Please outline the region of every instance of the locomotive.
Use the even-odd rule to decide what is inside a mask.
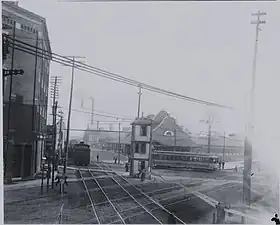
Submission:
[[[90,155],[91,149],[90,151],[90,146],[84,143],[85,142],[81,142],[77,144],[75,144],[72,148],[72,154],[73,160],[75,165],[86,166],[88,166],[90,163]]]

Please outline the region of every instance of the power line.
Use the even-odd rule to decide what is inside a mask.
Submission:
[[[112,118],[124,120],[131,121],[134,119],[132,118],[123,116],[108,112],[102,111],[96,111],[95,109],[95,112],[93,114],[97,116]],[[72,107],[71,111],[72,111],[88,114],[92,114],[92,112],[83,110],[75,109],[75,108],[73,109]],[[40,106],[46,106],[51,108],[53,106],[49,104],[40,104]],[[67,109],[69,109],[66,107],[58,106],[58,108]],[[23,102],[28,102],[33,100],[26,100]],[[20,104],[24,105],[26,103],[18,103],[16,104]],[[6,103],[5,101],[4,104]],[[28,103],[27,105],[29,105]]]
[[[68,129],[71,131],[77,131],[92,132],[97,132],[112,133],[120,133],[118,132],[123,133],[130,133],[130,132],[115,130],[117,131],[112,130],[114,131],[106,130],[97,130],[85,129],[73,128]],[[66,130],[65,128],[64,130]]]
[[[177,98],[191,102],[216,107],[228,109],[232,109],[234,108],[223,105],[215,103],[197,99],[176,93],[169,91],[156,87],[128,78],[103,70],[93,66],[91,66],[81,62],[75,62],[75,68],[76,68],[82,71],[90,73],[95,75],[113,80],[122,83],[137,87],[141,86],[141,88],[150,91],[162,94],[168,96]],[[67,66],[72,66],[73,62],[68,58],[55,53],[51,53],[43,49],[39,49],[40,51],[38,54],[39,56]],[[30,54],[34,54],[34,46],[18,40],[19,39],[9,37],[10,40],[15,40],[16,43],[14,45],[17,50],[25,52]]]

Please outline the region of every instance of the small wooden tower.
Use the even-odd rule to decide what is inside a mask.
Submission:
[[[151,158],[151,153],[152,131],[151,127],[152,123],[152,120],[148,118],[144,118],[143,115],[141,118],[137,118],[131,125],[132,125],[131,146],[131,150],[129,158],[130,166],[130,176],[134,177],[135,175],[139,173],[139,169],[143,168],[148,172],[150,172]]]

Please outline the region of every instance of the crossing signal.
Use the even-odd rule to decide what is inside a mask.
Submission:
[[[23,75],[24,74],[24,70],[23,69],[19,69],[9,70],[3,69],[3,76],[16,75]]]

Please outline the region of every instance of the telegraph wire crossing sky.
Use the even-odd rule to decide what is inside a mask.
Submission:
[[[46,17],[53,51],[62,55],[84,55],[86,63],[151,85],[199,99],[216,102],[234,107],[238,111],[219,110],[144,91],[142,97],[142,110],[145,114],[156,113],[162,109],[169,111],[184,126],[190,130],[197,130],[205,129],[205,125],[198,123],[198,120],[207,118],[209,113],[213,113],[216,120],[220,121],[216,129],[227,129],[238,132],[244,131],[245,110],[246,100],[249,94],[250,86],[255,29],[251,24],[251,13],[259,10],[267,12],[266,23],[260,34],[257,68],[256,97],[256,119],[262,129],[275,130],[279,120],[277,115],[279,111],[275,104],[278,91],[276,85],[280,78],[276,75],[279,69],[278,62],[279,33],[274,30],[279,25],[278,2],[264,3],[259,2],[249,3],[234,2],[218,3],[192,3],[188,2],[174,3],[170,2],[162,3],[121,3],[115,4],[109,3],[58,3],[54,1],[20,1],[20,6]],[[137,89],[111,81],[87,74],[76,70],[74,91],[73,108],[79,109],[82,97],[86,108],[90,108],[90,102],[89,97],[94,96],[96,109],[128,116],[135,116],[137,112]],[[59,74],[63,79],[60,88],[60,104],[66,108],[68,104],[70,81],[70,70],[60,65],[51,63],[51,75]],[[90,119],[78,113],[73,112],[73,118],[79,117],[79,121],[72,119],[72,127],[79,128],[84,128]],[[266,109],[271,109],[269,115]]]

